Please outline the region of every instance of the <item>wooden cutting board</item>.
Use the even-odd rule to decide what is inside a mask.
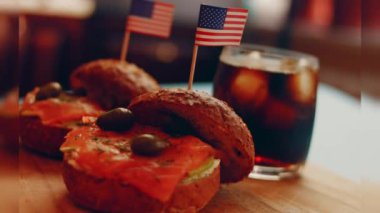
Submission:
[[[335,175],[331,172],[313,165],[307,165],[304,169],[301,178],[283,181],[262,181],[247,179],[237,184],[224,185],[214,198],[202,212],[205,213],[217,213],[224,212],[228,213],[253,212],[342,212],[348,213],[353,212],[359,212],[359,194],[357,191],[359,186],[355,183]],[[19,212],[23,213],[38,212],[54,213],[57,212],[65,212],[74,213],[86,211],[75,206],[69,198],[61,176],[61,162],[38,156],[27,151],[21,150],[19,154],[19,169],[21,193],[19,203]]]

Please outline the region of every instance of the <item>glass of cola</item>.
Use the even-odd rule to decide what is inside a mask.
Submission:
[[[214,79],[213,92],[214,96],[228,103],[242,118],[252,133],[255,147],[255,165],[250,175],[251,178],[275,180],[297,176],[299,170],[304,164],[306,160],[312,135],[315,115],[318,78],[319,62],[317,58],[311,55],[298,52],[258,45],[244,44],[238,47],[225,47],[222,52],[218,69]]]

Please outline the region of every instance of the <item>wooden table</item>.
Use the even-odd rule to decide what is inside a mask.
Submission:
[[[308,165],[304,168],[302,177],[297,179],[276,182],[270,181],[262,181],[247,179],[237,184],[224,185],[207,207],[202,212],[206,213],[213,212],[224,212],[228,213],[233,212],[300,212],[343,212],[347,213],[359,211],[359,194],[356,193],[359,186],[355,183],[338,176],[331,172],[313,165]],[[75,206],[70,200],[61,176],[61,161],[42,157],[21,149],[19,156],[20,193],[19,208],[19,212],[23,213],[38,212],[45,212],[49,213],[62,212],[66,212],[73,213],[86,211]]]

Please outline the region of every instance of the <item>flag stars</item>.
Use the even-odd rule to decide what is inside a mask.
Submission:
[[[202,5],[201,8],[199,20],[198,27],[213,29],[223,29],[224,23],[227,13],[227,9],[225,8],[218,8],[205,5]]]

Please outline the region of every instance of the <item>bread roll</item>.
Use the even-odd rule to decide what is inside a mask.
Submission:
[[[251,134],[246,125],[238,115],[224,102],[205,93],[182,89],[163,89],[158,91],[144,94],[132,100],[129,107],[133,112],[138,122],[159,127],[164,125],[181,126],[190,126],[197,136],[207,143],[208,143],[218,150],[222,161],[221,166],[221,179],[223,183],[235,182],[240,180],[249,174],[253,167],[254,161],[254,148]],[[189,125],[177,124],[178,119],[171,123],[171,117],[178,118]]]

